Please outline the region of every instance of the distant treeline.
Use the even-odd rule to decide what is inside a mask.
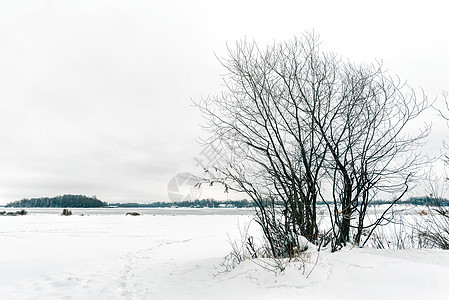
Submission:
[[[438,198],[426,196],[419,196],[417,197],[412,197],[406,200],[402,200],[396,203],[397,204],[423,205],[426,206],[449,206],[449,200],[445,198]],[[369,203],[369,205],[377,205],[390,204],[393,202],[390,200],[374,200]],[[320,205],[326,204],[322,201],[318,201],[317,204],[322,204]]]
[[[95,196],[89,197],[82,195],[64,195],[51,198],[46,197],[40,198],[25,199],[9,203],[4,207],[46,207],[63,208],[67,207],[78,208],[96,208],[110,206],[114,207],[135,208],[142,207],[155,208],[182,207],[202,208],[207,207],[211,208],[216,207],[230,207],[245,208],[254,207],[254,202],[245,199],[241,200],[231,200],[217,201],[213,199],[206,199],[190,201],[172,202],[156,202],[144,204],[140,203],[108,203],[98,200]],[[449,200],[444,198],[437,198],[425,196],[423,197],[414,197],[398,202],[398,204],[426,205],[433,206],[441,205],[444,206],[449,206]],[[379,200],[370,202],[371,205],[391,204],[391,201],[383,200]],[[326,204],[320,201],[316,204]],[[269,205],[269,200],[268,202],[264,205]]]
[[[113,206],[124,207],[151,207],[155,208],[178,207],[199,207],[197,208],[209,207],[230,206],[239,208],[250,207],[254,207],[255,205],[254,201],[242,200],[234,200],[218,201],[211,199],[204,199],[200,200],[191,201],[173,202],[156,202],[147,204],[131,203],[123,203],[109,204]],[[449,206],[449,200],[444,198],[437,198],[425,196],[421,197],[413,197],[399,202],[396,204],[426,205],[433,206]],[[392,200],[378,200],[370,202],[370,205],[392,204]],[[318,206],[326,204],[322,201],[317,201]],[[267,203],[261,202],[266,206],[270,205],[270,201],[265,202]]]
[[[449,206],[449,200],[445,198],[438,198],[426,196],[419,196],[417,197],[412,197],[406,200],[402,200],[396,203],[397,204],[423,205],[426,206]],[[370,202],[369,201],[369,205],[377,205],[390,204],[393,202],[390,200],[374,200]],[[319,205],[323,205],[326,203],[322,201],[317,201],[318,206]]]
[[[110,203],[109,206],[126,207],[141,207],[156,208],[179,207],[184,207],[201,208],[208,207],[212,208],[214,207],[225,206],[241,208],[248,207],[254,207],[253,202],[249,202],[247,199],[241,200],[234,200],[218,201],[211,199],[204,199],[200,200],[189,201],[171,202],[157,202],[145,204],[137,203]]]
[[[217,201],[213,199],[204,199],[200,200],[175,202],[157,202],[144,204],[140,203],[109,203],[108,206],[131,208],[145,207],[150,208],[184,207],[198,208],[211,207],[209,208],[224,206],[230,207],[245,208],[254,207],[255,203],[253,201],[249,201],[245,199],[241,200],[233,200]],[[436,198],[426,196],[422,197],[414,197],[398,202],[398,204],[424,205],[435,206],[441,205],[444,206],[449,206],[449,200],[444,198]],[[370,205],[391,204],[391,201],[385,200],[370,201]],[[324,205],[324,201],[318,201],[317,205]],[[269,205],[270,201],[266,201],[265,206]]]
[[[449,200],[445,198],[438,198],[426,196],[421,196],[423,197],[412,197],[407,200],[398,202],[398,203],[403,204],[422,205],[437,206],[441,205],[442,206],[449,206]]]
[[[52,198],[45,197],[39,198],[23,199],[9,203],[4,207],[47,207],[62,208],[66,207],[81,208],[93,208],[102,207],[106,206],[106,203],[99,200],[94,196],[90,197],[83,195],[65,195],[61,196],[57,196]]]

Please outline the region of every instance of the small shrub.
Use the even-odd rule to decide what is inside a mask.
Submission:
[[[424,210],[422,210],[417,213],[421,216],[423,216],[428,215],[428,212]]]
[[[126,215],[137,216],[138,216],[141,214],[137,212],[129,212],[127,213],[126,214]]]
[[[424,225],[421,226],[419,230],[420,236],[433,248],[438,248],[446,250],[449,250],[449,208],[444,206],[440,206],[435,209],[429,209],[429,214],[425,217],[424,221]]]
[[[67,216],[73,215],[72,214],[72,212],[71,211],[67,209],[63,209],[62,215]]]
[[[306,269],[306,264],[311,262],[311,255],[317,253],[317,248],[311,244],[302,236],[298,236],[297,240],[293,243],[291,243],[285,247],[286,251],[275,258],[267,242],[263,237],[261,241],[248,234],[250,224],[248,223],[243,229],[239,226],[241,238],[237,240],[229,240],[232,250],[229,254],[224,257],[220,265],[223,270],[218,273],[228,272],[244,261],[248,260],[261,267],[276,274],[284,272],[288,266],[294,266],[302,270],[304,276],[305,275]]]
[[[22,210],[14,212],[0,212],[0,215],[14,216],[21,215],[26,215],[27,213],[26,211],[22,209]]]

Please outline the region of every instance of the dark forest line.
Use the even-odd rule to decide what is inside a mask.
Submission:
[[[5,207],[48,207],[61,208],[65,207],[82,208],[90,208],[105,207],[106,203],[99,200],[94,196],[90,197],[83,195],[63,195],[50,198],[48,197],[35,198],[18,200],[7,204]]]
[[[254,203],[245,199],[241,200],[223,200],[219,201],[212,199],[204,199],[191,201],[165,202],[161,201],[150,203],[109,203],[99,200],[94,196],[90,197],[83,195],[63,195],[50,198],[47,197],[24,199],[8,203],[5,207],[16,207],[20,208],[25,207],[37,207],[62,208],[66,207],[77,208],[91,208],[112,207],[135,208],[168,208],[173,207],[208,208],[228,207],[245,208],[254,207]],[[433,206],[441,205],[444,206],[449,206],[449,200],[444,198],[437,198],[425,196],[426,197],[414,197],[398,202],[398,204],[424,205]],[[371,205],[391,204],[391,201],[383,200],[378,201],[373,201]],[[319,202],[316,204],[324,204],[324,202]]]

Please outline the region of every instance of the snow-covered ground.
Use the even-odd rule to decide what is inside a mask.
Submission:
[[[135,217],[122,214],[61,216],[47,213],[0,217],[0,299],[449,299],[449,252],[441,250],[402,250],[346,249],[336,253],[320,252],[318,257],[312,253],[305,265],[305,271],[299,262],[290,264],[282,274],[276,274],[260,266],[263,262],[246,261],[227,273],[220,264],[231,249],[228,239],[239,239],[241,231],[252,217],[236,209],[234,215],[228,210],[226,214],[145,214]]]

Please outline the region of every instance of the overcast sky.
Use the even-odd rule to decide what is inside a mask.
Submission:
[[[353,61],[366,62],[381,58],[391,74],[397,74],[415,87],[422,87],[431,99],[440,95],[442,90],[449,90],[449,21],[446,1],[244,1],[240,0],[200,1],[172,0],[154,1],[12,1],[0,1],[0,204],[27,197],[53,196],[67,193],[93,195],[106,202],[140,202],[169,201],[167,191],[169,182],[176,174],[186,172],[202,174],[194,159],[200,155],[201,148],[196,141],[201,134],[201,116],[191,105],[191,100],[219,93],[222,89],[220,75],[224,73],[215,57],[225,54],[226,46],[246,37],[262,43],[285,40],[311,29],[320,35],[325,50],[333,51]],[[435,128],[430,142],[433,150],[437,151],[447,130],[444,124]],[[203,191],[203,197],[210,196],[213,192]],[[228,196],[219,193],[216,198]]]

